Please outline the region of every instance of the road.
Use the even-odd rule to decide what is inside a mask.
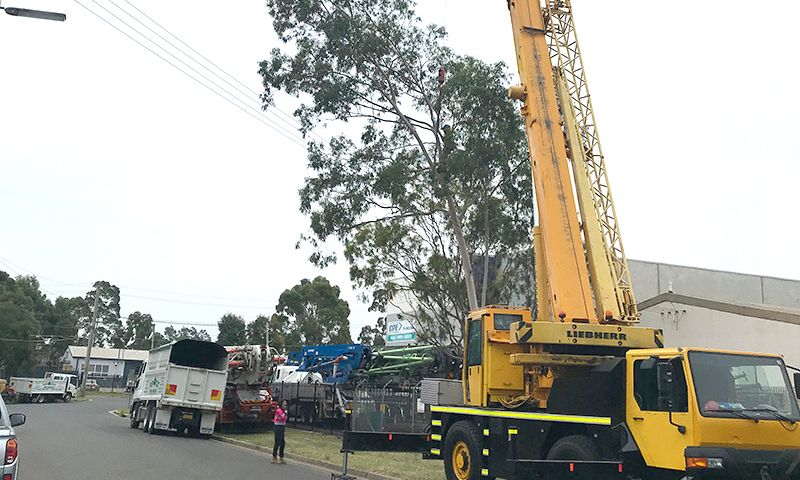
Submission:
[[[89,402],[8,405],[10,412],[21,412],[27,415],[26,424],[16,428],[20,452],[20,480],[82,478],[87,480],[168,478],[178,480],[220,480],[286,479],[299,480],[328,480],[331,473],[301,464],[272,465],[269,457],[261,453],[211,440],[189,438],[172,434],[148,435],[139,430],[130,429],[128,419],[108,414],[110,410],[127,407],[127,398],[93,397]]]

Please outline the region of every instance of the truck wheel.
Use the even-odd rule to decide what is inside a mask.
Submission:
[[[138,407],[136,405],[132,405],[130,409],[129,415],[130,419],[130,427],[134,429],[138,428],[140,424],[140,421],[136,420],[136,416]]]
[[[478,442],[479,434],[476,426],[468,421],[459,421],[453,425],[447,433],[442,454],[444,460],[445,472],[447,480],[477,480],[481,478],[481,453]]]
[[[599,453],[597,447],[588,437],[581,435],[572,435],[559,439],[555,443],[548,453],[547,460],[575,460],[590,461],[599,459]]]
[[[145,421],[145,425],[144,430],[146,433],[153,434],[155,433],[154,422],[155,424],[155,409],[153,404],[149,404],[147,407],[147,415]]]
[[[70,392],[66,392],[63,398],[63,402],[65,403],[69,403],[70,402],[72,398],[72,393]]]

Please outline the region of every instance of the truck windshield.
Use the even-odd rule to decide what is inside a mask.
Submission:
[[[800,413],[783,362],[780,358],[759,356],[696,351],[690,351],[688,357],[700,412],[703,416],[732,417],[742,418],[741,412],[749,412],[746,416],[759,420],[782,420],[794,422],[800,421]]]

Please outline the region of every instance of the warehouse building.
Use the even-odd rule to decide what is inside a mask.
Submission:
[[[800,281],[641,261],[628,260],[635,295],[641,314],[641,325],[663,329],[665,346],[704,347],[743,351],[764,352],[782,354],[788,365],[800,367]]]

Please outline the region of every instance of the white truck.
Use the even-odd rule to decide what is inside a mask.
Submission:
[[[224,347],[216,343],[185,339],[151,350],[147,360],[140,368],[130,403],[130,427],[137,428],[143,423],[145,432],[154,434],[160,431],[186,431],[191,435],[209,439],[213,432],[217,413],[223,406],[227,375],[228,353]]]
[[[33,402],[40,403],[58,400],[65,402],[69,402],[77,393],[78,379],[77,375],[49,372],[47,372],[43,378],[11,377],[8,386],[8,393],[16,396],[17,401],[24,402]]]

